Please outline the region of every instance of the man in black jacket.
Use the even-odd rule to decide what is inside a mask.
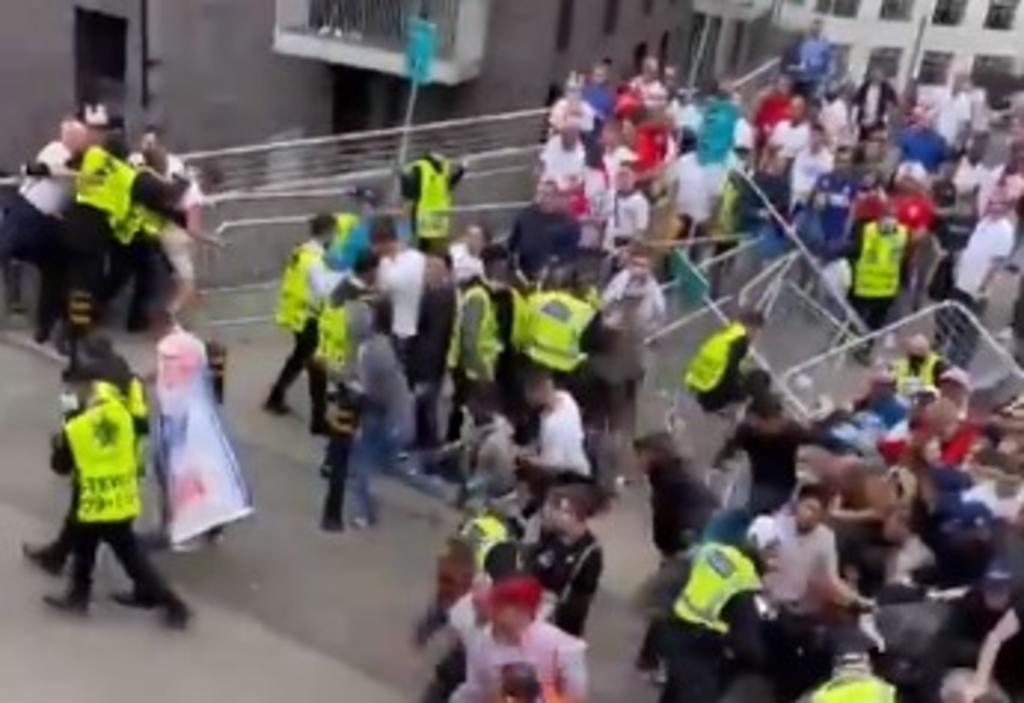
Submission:
[[[447,363],[450,344],[456,321],[457,298],[449,263],[446,259],[431,256],[427,261],[425,284],[421,302],[416,336],[412,339],[406,369],[407,377],[416,397],[416,446],[423,450],[436,449],[440,441],[440,431],[437,425],[438,405],[441,390],[447,369]]]

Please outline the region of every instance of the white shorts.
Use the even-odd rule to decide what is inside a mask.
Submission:
[[[162,247],[177,277],[184,281],[195,281],[195,271],[191,253],[191,238],[185,230],[174,224],[169,224],[160,232],[159,239]]]

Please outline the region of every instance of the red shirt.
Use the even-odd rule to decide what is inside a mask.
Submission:
[[[645,122],[637,128],[634,144],[634,150],[637,156],[635,170],[641,177],[663,164],[667,156],[670,142],[670,130],[666,124],[654,122]]]
[[[854,219],[858,222],[868,222],[877,220],[882,216],[886,200],[886,196],[881,191],[877,190],[864,191],[857,195],[854,201],[852,209]]]
[[[777,124],[790,117],[791,97],[785,94],[773,91],[765,95],[759,103],[754,119],[755,128],[762,137],[767,137]]]

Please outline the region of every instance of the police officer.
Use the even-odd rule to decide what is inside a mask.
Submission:
[[[865,646],[852,640],[841,644],[839,653],[836,658],[832,679],[813,692],[808,699],[808,703],[896,703],[896,688],[873,674],[869,655]]]
[[[721,681],[728,651],[742,664],[754,668],[760,666],[764,658],[761,623],[755,596],[761,588],[761,573],[771,569],[777,552],[778,531],[771,518],[758,518],[751,527],[743,549],[717,542],[704,543],[694,556],[688,577],[672,608],[672,614],[664,625],[661,652],[667,667],[667,681],[659,703],[682,703],[686,701],[718,701],[724,690]]]
[[[906,354],[894,363],[893,370],[896,380],[898,393],[902,396],[909,398],[924,389],[936,387],[941,376],[948,368],[948,364],[936,353],[932,349],[931,344],[926,336],[922,334],[917,334],[906,340],[904,345]]]
[[[446,252],[449,241],[452,203],[452,190],[461,180],[465,172],[465,166],[452,164],[447,158],[435,152],[428,152],[405,168],[401,176],[402,195],[412,206],[411,218],[417,242],[422,250],[440,255]]]
[[[535,365],[552,373],[563,382],[579,369],[587,357],[585,348],[589,346],[600,326],[598,311],[594,306],[575,294],[575,276],[571,269],[564,268],[553,271],[544,290],[534,293],[527,298],[527,320],[523,343],[525,356]]]
[[[149,412],[142,381],[131,370],[125,360],[114,351],[108,338],[92,336],[83,341],[80,355],[94,369],[98,370],[109,391],[111,396],[121,400],[132,417],[141,457],[142,443],[149,434]],[[60,574],[72,552],[77,504],[73,498],[58,536],[53,542],[39,546],[23,545],[23,553],[26,558],[45,572],[55,576]],[[79,394],[75,387],[83,382],[80,372],[75,368],[64,372],[65,387],[61,400],[63,421],[67,421],[82,410]]]
[[[355,383],[354,363],[358,346],[370,333],[373,325],[373,298],[378,259],[372,252],[366,252],[357,261],[352,272],[339,283],[326,301],[319,318],[319,339],[314,362],[321,368],[332,385],[327,401],[326,420],[328,439],[323,466],[328,485],[321,520],[321,528],[329,533],[343,531],[343,508],[348,469],[348,462],[352,441],[358,428],[359,410],[359,390]]]
[[[703,410],[708,413],[719,412],[742,400],[745,396],[743,365],[749,354],[754,337],[764,325],[763,315],[757,310],[749,309],[741,312],[738,318],[717,331],[704,341],[686,367],[682,379],[684,387],[694,395]]]
[[[127,607],[163,608],[165,625],[174,628],[185,628],[190,617],[190,610],[154,570],[140,549],[133,531],[133,523],[141,508],[135,421],[120,390],[104,380],[103,371],[89,363],[80,363],[76,387],[81,409],[66,421],[62,433],[55,438],[52,464],[56,473],[73,475],[75,494],[75,508],[71,526],[73,549],[73,568],[69,589],[62,596],[45,596],[44,601],[54,609],[73,614],[85,614],[88,609],[97,549],[102,542],[108,545],[133,583],[133,592],[114,595],[115,601]]]
[[[284,400],[289,387],[304,370],[307,374],[311,411],[310,431],[314,434],[326,434],[326,377],[323,369],[313,362],[319,342],[319,317],[329,280],[324,262],[325,246],[334,234],[336,223],[331,216],[317,215],[310,220],[310,238],[294,249],[284,270],[276,313],[276,323],[292,334],[294,341],[293,350],[285,362],[264,404],[265,410],[276,415],[286,415],[291,411]]]
[[[850,253],[850,258],[853,274],[850,302],[870,330],[877,330],[884,326],[890,310],[900,291],[910,242],[908,228],[898,222],[892,204],[888,202],[881,217],[877,220],[867,223],[856,238]]]

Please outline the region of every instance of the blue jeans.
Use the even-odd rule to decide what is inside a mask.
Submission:
[[[359,431],[353,444],[350,459],[351,467],[353,514],[375,524],[378,518],[377,502],[370,489],[370,477],[376,472],[386,474],[431,497],[442,499],[448,497],[443,481],[435,477],[424,475],[420,469],[419,462],[413,459],[399,463],[399,453],[410,444],[413,438],[413,427],[401,427],[382,414],[370,412],[361,418]]]

